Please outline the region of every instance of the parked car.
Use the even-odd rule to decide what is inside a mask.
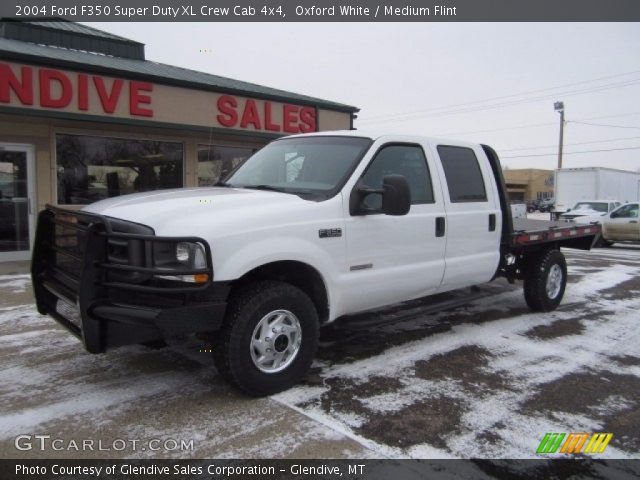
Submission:
[[[574,207],[561,215],[559,216],[560,220],[569,221],[574,221],[577,217],[588,216],[595,216],[608,213],[612,211],[622,204],[620,203],[622,202],[610,200],[592,200],[588,201],[581,201],[576,203]]]
[[[574,222],[579,224],[600,223],[602,226],[602,236],[598,246],[608,246],[617,241],[640,241],[640,227],[639,218],[640,204],[637,202],[633,202],[621,206],[611,212],[595,216],[578,217]]]
[[[527,213],[532,213],[538,210],[539,210],[539,203],[540,201],[536,199],[532,199],[534,200],[528,200],[526,203]]]
[[[538,210],[541,212],[549,212],[553,211],[555,204],[554,205],[555,200],[552,198],[545,198],[547,199],[543,199],[538,202]]]
[[[601,227],[592,225],[559,227],[551,222],[512,218],[497,152],[485,145],[399,135],[368,135],[358,130],[293,136],[277,139],[253,155],[216,187],[165,190],[107,198],[76,211],[50,206],[40,213],[32,263],[32,276],[38,312],[50,315],[79,338],[90,353],[100,353],[123,345],[154,342],[176,335],[207,333],[213,339],[213,358],[222,376],[250,395],[267,395],[287,388],[300,381],[309,370],[318,345],[319,328],[346,315],[506,277],[509,281],[524,280],[524,299],[533,311],[552,311],[561,303],[567,280],[567,267],[561,246],[589,250]]]

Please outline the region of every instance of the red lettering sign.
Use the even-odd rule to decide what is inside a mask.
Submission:
[[[130,102],[129,101],[130,109],[130,114],[133,115],[152,117],[153,115],[153,110],[151,109],[141,107],[140,104],[149,105],[151,104],[151,96],[141,94],[140,92],[153,92],[153,86],[151,83],[132,81],[129,82]]]
[[[34,88],[39,92],[37,101],[40,107],[58,109],[71,107],[84,112],[94,111],[98,109],[106,114],[122,113],[126,111],[123,104],[128,99],[128,112],[130,116],[153,117],[152,95],[154,84],[146,82],[120,79],[82,73],[73,73],[52,69],[24,66],[17,66],[0,62],[0,103],[10,104],[16,101],[23,105],[34,105]],[[303,133],[317,131],[317,111],[314,107],[274,102],[249,98],[243,100],[231,95],[221,95],[217,101],[216,120],[222,127],[270,132]]]
[[[5,64],[0,64],[0,102],[5,103],[10,103],[11,97],[10,92],[13,91],[23,105],[33,105],[33,90],[32,69],[25,66],[21,67],[21,81],[16,77],[9,65]]]
[[[299,126],[301,133],[306,133],[313,132],[317,131],[317,125],[316,112],[315,108],[311,107],[303,107],[300,111],[300,120],[301,122]]]
[[[235,98],[228,95],[224,95],[218,98],[217,105],[218,109],[221,113],[217,115],[217,119],[220,124],[227,127],[233,127],[237,123],[238,119],[237,113],[235,109],[237,106],[237,102]]]
[[[49,108],[64,108],[70,106],[75,98],[77,109],[81,111],[90,111],[90,93],[93,89],[99,100],[101,109],[104,113],[113,114],[122,100],[122,91],[125,84],[123,80],[93,75],[78,73],[74,80],[73,75],[54,69],[36,69],[39,95],[39,106]],[[22,105],[33,105],[34,75],[32,67],[21,66],[19,78],[9,64],[0,63],[0,103],[11,103],[12,93]],[[153,84],[145,82],[129,81],[129,113],[136,116],[153,117],[153,109],[144,107],[151,105],[152,97],[144,93],[153,91]]]
[[[40,100],[40,105],[44,107],[57,108],[63,108],[69,105],[71,101],[73,90],[70,79],[62,72],[56,70],[42,69],[39,72]],[[58,83],[60,91],[59,96],[55,99],[52,93],[52,87],[53,83]]]
[[[79,74],[78,77],[78,108],[84,111],[88,110],[89,103],[88,98],[88,79],[87,75]]]
[[[123,82],[122,80],[114,80],[112,84],[110,93],[107,90],[103,78],[94,76],[93,79],[101,104],[105,113],[113,113],[115,110],[119,100]]]
[[[261,126],[260,119],[256,105],[254,100],[248,99],[246,102],[241,122],[240,124],[241,128],[246,128],[249,124],[253,125],[255,129],[260,130]]]
[[[281,130],[279,125],[277,124],[272,123],[271,108],[271,103],[269,102],[265,102],[264,104],[265,120],[265,129],[271,131],[279,132]]]
[[[243,107],[239,107],[240,103],[234,96],[228,95],[219,96],[217,103],[218,113],[215,118],[223,127],[246,129],[251,126],[255,130],[264,130],[273,132],[302,133],[317,131],[317,115],[315,107],[302,107],[291,104],[283,104],[279,107],[281,111],[281,121],[277,124],[274,113],[274,103],[264,100],[263,109],[259,109],[255,99],[247,99]]]

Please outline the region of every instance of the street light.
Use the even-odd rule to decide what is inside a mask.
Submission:
[[[562,168],[563,141],[564,116],[564,104],[561,100],[554,103],[554,110],[560,113],[560,129],[559,140],[558,161],[558,169]]]

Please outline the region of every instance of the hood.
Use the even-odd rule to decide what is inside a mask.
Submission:
[[[596,222],[601,222],[605,219],[602,217],[606,217],[608,218],[607,214],[600,212],[596,213],[598,214],[590,215],[583,215],[576,217],[575,218],[575,222],[579,224],[588,224]]]
[[[110,198],[85,206],[83,210],[89,212],[151,226],[158,235],[196,235],[204,224],[219,223],[244,217],[264,215],[268,212],[286,212],[314,202],[303,200],[295,195],[285,193],[236,188],[216,187],[201,187],[197,188],[176,189],[139,193]]]
[[[584,216],[601,216],[607,213],[591,209],[575,209],[577,210],[572,210],[568,212],[561,215],[561,217],[568,218],[574,218]]]

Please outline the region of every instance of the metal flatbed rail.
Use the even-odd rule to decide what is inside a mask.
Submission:
[[[595,224],[585,225],[581,225],[565,222],[525,219],[514,219],[513,223],[514,229],[512,237],[512,244],[520,246],[524,245],[548,243],[549,242],[560,242],[587,237],[594,237],[601,233],[601,227]]]

